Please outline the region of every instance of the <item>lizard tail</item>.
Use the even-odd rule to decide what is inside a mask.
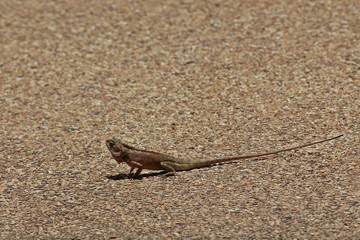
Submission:
[[[214,164],[243,159],[253,158],[258,157],[270,155],[293,150],[321,143],[333,140],[341,137],[343,134],[337,136],[323,140],[306,144],[294,147],[268,152],[257,154],[253,154],[241,156],[237,156],[233,157],[216,159],[210,160],[205,160],[197,162],[193,162],[192,165],[197,165],[193,167],[203,167],[210,166]]]

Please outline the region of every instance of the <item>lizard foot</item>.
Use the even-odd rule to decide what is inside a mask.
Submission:
[[[176,172],[168,172],[162,176],[165,178],[169,177],[173,176],[176,176],[177,175]]]

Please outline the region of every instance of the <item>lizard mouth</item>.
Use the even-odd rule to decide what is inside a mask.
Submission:
[[[117,152],[110,150],[111,154],[115,157],[119,157],[121,154],[121,152]]]

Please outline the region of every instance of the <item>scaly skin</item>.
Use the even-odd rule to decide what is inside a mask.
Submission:
[[[210,166],[219,163],[257,157],[264,156],[297,149],[317,144],[332,140],[340,137],[344,135],[338,135],[338,136],[331,138],[294,147],[270,152],[250,155],[208,160],[186,159],[180,159],[168,155],[150,151],[140,150],[125,144],[116,138],[110,140],[106,140],[106,144],[113,157],[119,164],[123,162],[127,163],[131,169],[128,176],[130,176],[133,170],[137,168],[134,178],[138,177],[143,169],[156,170],[163,170],[167,171],[169,175],[174,175],[176,171],[188,170],[198,168]]]

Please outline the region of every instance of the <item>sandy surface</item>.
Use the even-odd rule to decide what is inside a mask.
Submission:
[[[360,138],[360,1],[297,1],[207,1],[42,1],[9,1],[0,2],[0,187],[0,239],[237,239],[360,239],[360,175],[359,153]],[[343,133],[344,138],[300,150],[180,173],[176,176],[165,178],[162,173],[145,171],[140,181],[123,178],[129,169],[126,165],[118,165],[110,156],[103,141],[114,136],[136,147],[170,154],[178,157],[213,158],[261,152],[315,141]]]

